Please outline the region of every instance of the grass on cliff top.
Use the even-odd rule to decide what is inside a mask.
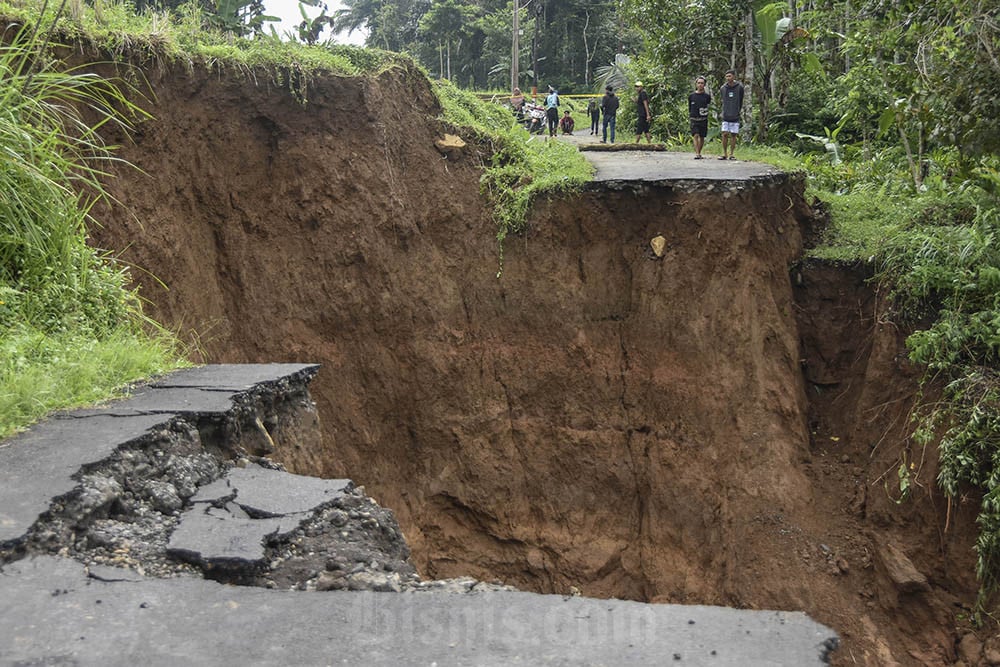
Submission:
[[[471,92],[462,90],[447,81],[437,82],[436,89],[443,108],[444,119],[454,125],[471,129],[479,140],[490,144],[492,151],[491,162],[485,169],[481,180],[483,193],[487,195],[493,204],[502,261],[503,242],[508,234],[520,231],[525,227],[532,204],[541,196],[551,194],[565,194],[578,191],[592,179],[593,168],[574,146],[564,142],[531,135],[518,125],[509,109],[502,106],[481,101]]]
[[[266,71],[276,83],[288,86],[294,93],[305,87],[304,77],[324,73],[351,76],[377,73],[396,66],[412,66],[412,60],[407,56],[380,50],[344,45],[309,46],[299,42],[283,40],[272,34],[246,38],[234,36],[210,27],[209,17],[196,0],[182,5],[174,12],[152,9],[136,10],[128,0],[102,0],[98,3],[71,2],[72,12],[65,10],[57,16],[60,4],[43,0],[0,0],[0,16],[11,22],[33,27],[39,21],[43,31],[55,25],[54,40],[59,43],[79,42],[109,54],[116,60],[141,64],[145,66],[174,63],[190,66],[197,64],[254,77]]]

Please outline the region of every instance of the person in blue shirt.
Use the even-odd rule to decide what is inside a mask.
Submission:
[[[559,121],[559,115],[558,111],[559,103],[558,91],[550,85],[548,90],[550,91],[545,103],[549,134],[550,137],[555,137]]]

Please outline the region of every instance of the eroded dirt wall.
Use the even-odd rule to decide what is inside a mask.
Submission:
[[[875,468],[891,465],[891,454],[873,466],[868,443],[872,407],[899,397],[885,375],[895,362],[896,336],[868,346],[872,323],[853,319],[842,328],[845,339],[863,341],[846,362],[816,374],[819,344],[799,343],[802,329],[833,329],[831,322],[801,315],[815,276],[800,279],[798,304],[789,269],[801,254],[800,226],[810,214],[797,183],[782,179],[733,191],[648,189],[596,192],[537,204],[527,233],[507,240],[501,277],[493,224],[480,196],[477,148],[447,160],[433,146],[442,129],[427,82],[398,70],[372,80],[330,79],[315,83],[305,108],[281,91],[202,73],[151,73],[156,115],[122,152],[149,175],[126,173],[110,186],[129,210],[108,211],[94,241],[157,276],[135,274],[156,318],[199,334],[204,359],[218,362],[307,361],[324,365],[312,387],[324,428],[323,447],[286,449],[279,456],[297,473],[351,477],[396,512],[422,574],[435,578],[466,574],[541,591],[651,600],[804,610],[841,632],[862,664],[907,664],[912,650],[942,661],[954,654],[945,596],[928,605],[921,591],[906,599],[933,612],[914,618],[937,624],[928,639],[898,625],[899,602],[873,557],[880,531],[892,526],[901,539],[908,525],[871,491]],[[940,546],[912,546],[901,545],[945,592],[967,590],[970,582],[946,567]],[[931,498],[913,511],[920,541],[939,529],[945,509]],[[816,401],[817,387],[842,386],[847,373],[855,384],[844,404]],[[648,243],[657,234],[668,239],[665,257],[654,257]],[[888,439],[906,437],[900,416],[881,412],[894,428]],[[963,536],[953,550],[966,555],[970,543]]]

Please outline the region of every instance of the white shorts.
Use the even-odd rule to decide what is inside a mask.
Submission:
[[[740,122],[733,122],[723,121],[721,125],[721,132],[735,134],[739,134]]]

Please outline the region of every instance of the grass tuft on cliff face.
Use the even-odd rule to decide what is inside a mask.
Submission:
[[[565,142],[531,135],[516,123],[512,113],[504,107],[480,101],[474,94],[460,89],[445,80],[435,86],[443,108],[444,119],[454,125],[471,129],[481,141],[491,145],[492,154],[481,180],[481,188],[493,204],[501,257],[504,241],[508,234],[520,232],[527,222],[532,204],[540,197],[547,194],[563,194],[579,191],[592,177],[593,169],[575,147]]]
[[[112,395],[126,383],[182,365],[174,339],[143,316],[138,296],[126,288],[128,278],[124,268],[87,245],[85,234],[93,201],[107,197],[100,183],[103,165],[114,159],[97,134],[101,127],[110,123],[125,127],[144,115],[118,83],[78,70],[57,68],[44,51],[49,36],[42,31],[16,30],[10,43],[0,47],[0,321],[0,438],[11,434],[55,409],[83,405]],[[95,120],[85,122],[77,110],[86,108]]]

